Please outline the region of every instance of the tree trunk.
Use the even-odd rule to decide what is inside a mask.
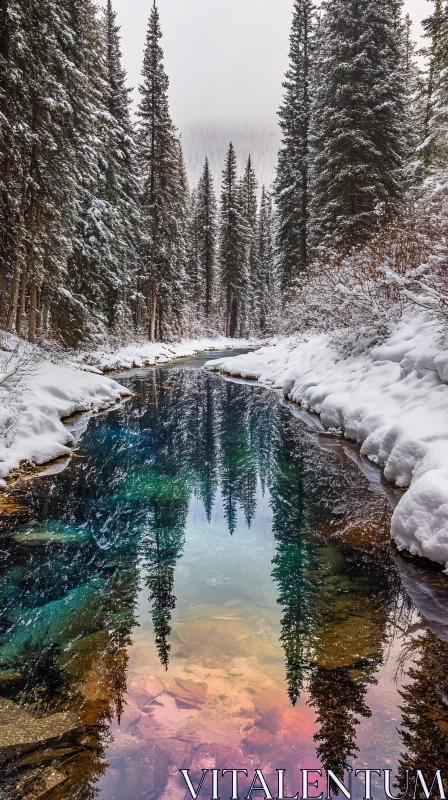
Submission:
[[[27,278],[26,270],[23,270],[21,279],[20,300],[18,307],[17,313],[16,324],[17,335],[22,338],[22,331],[24,318],[26,307]]]
[[[226,337],[230,339],[231,332],[230,327],[231,329],[231,295],[230,286],[227,291],[227,295],[226,322]]]
[[[10,306],[6,326],[7,329],[11,329],[16,318],[17,314],[17,310],[19,297],[20,279],[20,270],[18,264],[16,263],[13,276],[12,284]]]
[[[8,303],[7,282],[6,275],[2,272],[1,279],[1,326],[2,328],[6,327],[6,321],[8,310]]]
[[[157,292],[155,282],[152,283],[151,298],[150,321],[150,326],[149,337],[151,342],[155,342],[156,321],[157,307]]]
[[[41,329],[44,334],[46,333],[48,325],[49,306],[47,301],[44,301],[42,306],[41,325]]]
[[[35,344],[36,340],[37,314],[37,287],[34,281],[31,285],[30,294],[29,324],[29,330],[28,339],[31,344]]]

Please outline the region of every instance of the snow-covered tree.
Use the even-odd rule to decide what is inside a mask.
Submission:
[[[107,108],[109,115],[107,130],[107,144],[105,154],[105,198],[112,210],[113,238],[111,242],[109,271],[110,275],[105,300],[107,311],[108,326],[112,330],[124,331],[132,326],[132,316],[131,299],[135,286],[138,245],[139,211],[139,188],[136,170],[136,157],[134,135],[130,110],[130,92],[126,84],[126,75],[121,62],[120,34],[111,0],[108,0],[104,14],[104,26],[107,88],[106,92]]]
[[[309,220],[309,143],[311,88],[311,72],[313,49],[313,24],[315,11],[313,0],[295,0],[292,27],[290,39],[290,63],[284,84],[284,99],[279,113],[282,136],[282,143],[279,154],[275,187],[275,195],[279,220],[277,241],[283,290],[287,291],[299,274],[307,268],[309,257],[308,230]]]
[[[189,297],[194,305],[198,305],[200,301],[202,291],[199,246],[198,213],[198,189],[194,188],[189,199],[187,226],[187,274],[189,285]]]
[[[426,106],[424,139],[420,149],[426,174],[446,168],[448,161],[448,145],[447,141],[448,121],[448,6],[441,0],[435,0],[434,10],[432,15],[423,22],[426,35],[429,40],[429,46],[426,51],[429,63],[426,93]]]
[[[275,229],[272,198],[263,186],[260,207],[257,231],[257,278],[254,288],[256,295],[256,301],[255,306],[257,311],[256,332],[264,335],[272,332],[270,322],[277,309],[279,297],[279,286],[276,261],[275,246]]]
[[[164,66],[164,57],[160,42],[162,35],[158,10],[154,1],[149,20],[143,68],[143,81],[140,88],[141,98],[138,113],[138,159],[142,180],[142,261],[147,280],[147,287],[149,314],[149,339],[153,341],[180,333],[180,322],[186,290],[185,263],[181,262],[185,255],[185,221],[180,215],[184,213],[186,199],[184,191],[179,144],[169,110],[168,95],[169,82]]]
[[[242,205],[241,187],[237,177],[237,161],[234,147],[231,142],[227,155],[224,170],[221,196],[220,219],[219,258],[220,265],[221,283],[226,309],[226,335],[231,338],[240,334],[244,319],[242,315],[249,285],[249,275],[247,257],[247,248],[249,233]]]
[[[320,26],[311,126],[312,170],[312,234],[314,247],[345,251],[366,241],[377,228],[382,218],[396,211],[403,196],[406,180],[406,161],[409,143],[406,80],[402,56],[402,32],[399,22],[400,0],[323,0],[323,21]]]
[[[256,234],[257,230],[258,206],[258,185],[255,170],[253,166],[251,157],[249,156],[240,186],[242,211],[245,219],[248,234],[247,243],[247,262],[249,277],[249,284],[242,311],[245,329],[251,331],[256,328],[258,315],[256,286],[258,282],[258,267]]]
[[[75,324],[79,337],[83,336],[86,325],[85,316],[91,333],[100,334],[105,332],[108,320],[106,299],[109,295],[109,286],[114,283],[112,250],[113,244],[113,208],[107,197],[106,167],[108,158],[108,132],[110,121],[108,105],[108,85],[106,61],[106,43],[103,29],[98,20],[95,5],[89,0],[85,2],[66,3],[70,10],[72,37],[70,55],[76,69],[70,77],[69,89],[72,98],[74,119],[74,139],[77,152],[77,215],[72,254],[68,264],[70,280],[67,288],[72,292],[72,298],[62,293],[57,314],[57,325],[66,316],[73,316],[66,309],[67,300],[75,310],[79,308],[84,310]]]
[[[217,259],[217,202],[209,160],[206,158],[202,175],[198,186],[197,195],[196,217],[198,229],[199,257],[203,288],[202,292],[203,304],[206,317],[210,317],[215,299]]]
[[[1,132],[0,137],[0,214],[2,269],[2,298],[3,322],[9,328],[14,328],[33,343],[47,316],[46,307],[59,284],[71,245],[71,230],[74,210],[75,180],[75,162],[71,124],[72,116],[68,83],[67,47],[70,37],[69,19],[64,6],[47,0],[25,3],[9,0],[2,5],[1,44],[2,79],[0,89]],[[24,328],[26,311],[28,330]]]

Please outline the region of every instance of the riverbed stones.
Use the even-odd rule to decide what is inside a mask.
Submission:
[[[273,743],[272,735],[270,732],[254,727],[242,741],[242,743],[250,753],[261,755],[267,754],[272,749]]]
[[[201,779],[203,769],[208,769],[219,768],[220,770],[233,768],[241,762],[241,753],[220,744],[200,744],[194,751],[188,766],[190,770],[190,775],[195,782]]]
[[[159,800],[163,793],[168,779],[168,760],[157,745],[151,744],[134,755],[132,759],[125,758],[119,762],[114,762],[115,769],[107,773],[102,783],[102,790],[107,797],[109,792],[115,797],[134,797],[140,800]]]
[[[131,758],[141,751],[144,744],[140,737],[123,732],[120,732],[118,735],[114,736],[113,740],[109,745],[107,751],[107,757],[112,761]]]
[[[167,689],[168,693],[174,697],[178,708],[200,708],[206,702],[207,688],[207,684],[203,683],[195,682],[185,679],[175,678],[175,681]]]
[[[135,704],[127,703],[121,715],[120,719],[120,723],[122,728],[128,728],[135,724],[142,717],[142,712]]]
[[[147,705],[153,701],[165,691],[165,687],[161,680],[154,677],[150,677],[146,678],[135,678],[130,684],[128,688],[128,693],[131,699],[139,709],[143,709]]]
[[[82,730],[82,725],[78,717],[72,713],[59,713],[41,718],[36,718],[12,701],[0,697],[0,763],[23,754],[40,745],[45,745],[49,746],[67,736],[72,735]]]
[[[284,704],[284,693],[283,695],[271,689],[265,689],[258,692],[251,698],[257,711],[261,714],[265,714],[275,707]]]

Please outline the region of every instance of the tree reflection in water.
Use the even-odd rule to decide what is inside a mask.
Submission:
[[[0,591],[0,694],[19,718],[19,705],[36,720],[46,720],[62,711],[69,715],[56,744],[52,729],[31,757],[26,746],[7,751],[0,787],[6,798],[39,796],[24,788],[40,784],[52,792],[52,798],[94,798],[99,777],[106,770],[105,751],[111,719],[122,719],[130,645],[133,640],[139,589],[143,585],[150,602],[153,634],[160,663],[166,672],[170,666],[173,615],[176,607],[175,572],[184,551],[189,510],[194,499],[202,501],[209,523],[221,501],[228,532],[233,535],[242,519],[251,527],[260,497],[269,493],[275,542],[272,570],[281,609],[281,642],[285,655],[286,691],[293,707],[304,694],[320,725],[314,740],[319,761],[340,776],[358,752],[357,726],[371,715],[368,698],[397,629],[406,629],[412,610],[391,556],[389,540],[390,513],[384,498],[368,489],[356,466],[336,453],[279,405],[277,396],[256,388],[234,384],[193,369],[168,369],[128,381],[138,393],[127,405],[92,421],[83,442],[83,459],[74,460],[67,472],[28,486],[29,522],[13,525],[2,543],[3,582]],[[420,762],[442,765],[446,762],[447,724],[446,646],[428,631],[412,643],[414,662],[407,672],[411,682],[403,691],[404,753],[401,768]],[[163,791],[165,770],[163,759],[145,753],[146,772]],[[60,784],[52,786],[50,765],[56,763]],[[30,635],[31,623],[38,632],[38,642]]]
[[[399,732],[406,750],[401,757],[398,784],[404,793],[406,785],[405,769],[422,769],[428,780],[440,768],[445,777],[448,769],[448,643],[442,641],[428,630],[409,642],[406,654],[410,662],[405,671],[410,682],[400,692],[404,703],[401,708],[404,729]],[[419,797],[424,795],[420,792]]]
[[[283,609],[282,638],[286,659],[288,693],[292,703],[296,703],[306,683],[309,694],[309,703],[315,708],[320,729],[315,736],[319,761],[341,778],[359,749],[356,743],[356,726],[372,714],[365,700],[369,688],[376,683],[375,675],[382,664],[397,624],[405,627],[411,609],[401,585],[389,548],[389,528],[390,514],[384,498],[371,492],[359,492],[359,473],[349,461],[342,471],[333,456],[322,453],[302,431],[298,431],[296,421],[283,411],[279,424],[272,495],[275,534],[277,545],[273,574],[279,586],[279,602]]]

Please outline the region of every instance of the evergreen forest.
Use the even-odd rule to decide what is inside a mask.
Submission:
[[[369,341],[384,335],[406,292],[407,300],[447,315],[446,214],[448,100],[448,4],[437,0],[432,15],[425,21],[426,47],[420,52],[413,41],[411,18],[404,16],[402,0],[326,0],[318,7],[310,0],[294,0],[289,62],[279,116],[282,138],[274,184],[261,187],[251,157],[240,175],[233,143],[229,143],[220,186],[215,185],[207,153],[198,185],[189,185],[180,136],[170,113],[168,76],[165,69],[160,14],[155,1],[150,9],[137,113],[132,112],[130,90],[122,63],[120,31],[111,0],[100,10],[92,0],[4,0],[0,10],[0,327],[34,344],[53,340],[65,348],[91,347],[94,343],[145,340],[171,342],[190,336],[266,337],[279,333],[334,328],[336,319]],[[379,313],[360,298],[367,284],[381,299]]]

